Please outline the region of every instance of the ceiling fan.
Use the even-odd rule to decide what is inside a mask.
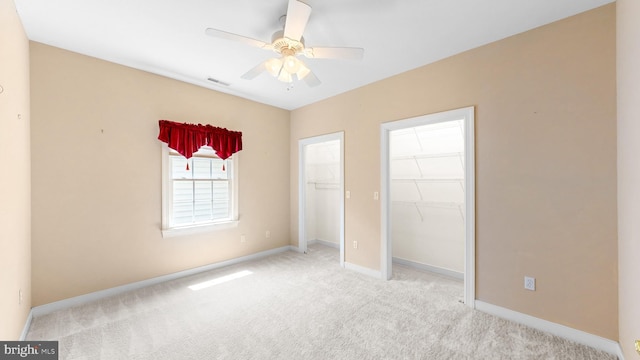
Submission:
[[[311,6],[298,0],[289,0],[287,12],[285,17],[284,29],[276,32],[272,35],[271,44],[262,41],[213,28],[207,28],[205,33],[210,36],[238,42],[276,52],[280,57],[272,58],[259,64],[240,77],[251,80],[266,71],[281,81],[290,83],[296,78],[304,81],[311,87],[319,85],[320,81],[306,65],[296,56],[303,55],[308,58],[327,59],[344,59],[361,60],[365,49],[348,47],[305,47],[303,34],[311,12]]]

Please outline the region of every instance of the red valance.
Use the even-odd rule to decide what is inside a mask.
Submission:
[[[207,145],[211,147],[216,151],[216,155],[224,160],[242,149],[242,133],[238,131],[231,131],[224,128],[220,128],[209,125],[178,123],[167,120],[159,120],[159,132],[158,139],[168,144],[168,146],[176,151],[188,159],[203,146]]]

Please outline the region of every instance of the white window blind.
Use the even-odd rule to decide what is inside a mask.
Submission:
[[[172,150],[168,150],[168,167],[166,177],[165,189],[164,229],[171,229],[228,222],[234,220],[234,187],[233,170],[234,164],[232,159],[223,160],[217,157],[212,148],[204,147],[191,158],[187,159]]]

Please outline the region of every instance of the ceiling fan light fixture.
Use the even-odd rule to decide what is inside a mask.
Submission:
[[[283,66],[286,71],[290,74],[294,74],[297,73],[301,66],[300,67],[301,63],[295,56],[291,55],[288,55],[284,57],[283,61],[284,65]]]
[[[278,80],[289,83],[293,82],[293,79],[290,73],[285,70],[287,69],[283,68],[278,77]]]
[[[281,70],[283,66],[283,61],[277,58],[272,58],[265,63],[267,71],[274,77],[278,77],[281,72]]]
[[[279,18],[284,28],[273,33],[269,44],[263,41],[217,29],[208,28],[204,31],[209,36],[243,43],[266,50],[271,50],[278,54],[276,58],[269,59],[258,64],[240,77],[244,79],[251,80],[266,71],[282,82],[291,83],[295,80],[304,80],[309,87],[319,86],[321,82],[311,70],[296,56],[303,55],[308,58],[323,59],[339,59],[362,60],[364,49],[348,47],[322,47],[306,48],[303,35],[308,22],[311,11],[311,7],[307,0],[288,0],[287,13]]]

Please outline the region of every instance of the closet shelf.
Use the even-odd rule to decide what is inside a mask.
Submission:
[[[326,161],[320,161],[308,162],[307,161],[306,166],[323,166],[332,165],[339,166],[340,164],[340,162],[336,160],[328,160]]]
[[[432,207],[453,208],[457,208],[464,205],[464,202],[449,202],[427,201],[424,200],[414,201],[392,200],[392,203],[395,203],[409,205],[416,205]]]
[[[307,184],[316,186],[315,187],[315,189],[337,189],[341,186],[339,182],[329,181],[308,181]]]
[[[426,154],[407,155],[401,156],[393,156],[389,159],[394,160],[413,160],[426,159],[435,158],[458,157],[463,157],[463,152],[453,152],[451,153]]]
[[[424,216],[420,208],[421,206],[430,207],[444,208],[457,210],[463,223],[464,223],[464,214],[463,210],[464,204],[463,202],[446,202],[424,201],[406,201],[392,200],[392,203],[407,205],[415,208],[422,222],[424,222]]]
[[[419,187],[419,183],[450,183],[459,185],[463,194],[465,191],[465,186],[462,179],[438,179],[434,181],[433,179],[406,179],[403,183],[412,183],[415,187],[416,190],[419,195],[420,201],[424,201],[424,196],[420,186]]]
[[[394,178],[390,181],[397,182],[412,182],[439,183],[444,183],[451,182],[455,183],[460,182],[464,180],[464,178]]]

